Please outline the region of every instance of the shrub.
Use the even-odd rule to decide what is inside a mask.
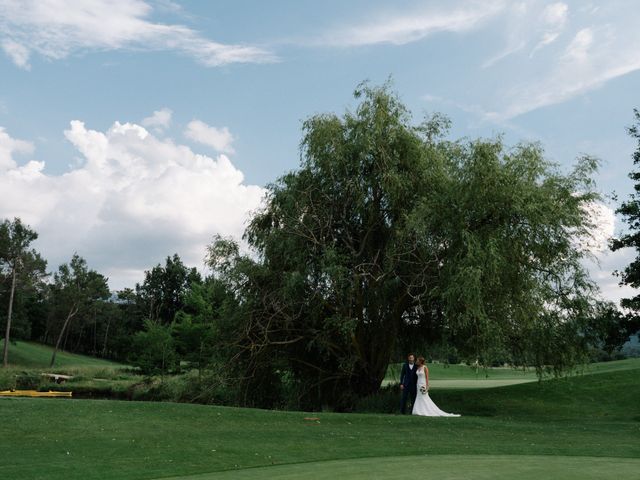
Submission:
[[[178,366],[178,357],[175,348],[174,340],[171,331],[171,326],[164,326],[147,320],[145,323],[145,330],[141,332],[136,333],[133,340],[135,354],[133,359],[133,364],[140,368],[141,372],[148,375],[155,374],[165,374],[176,370]]]
[[[354,412],[365,413],[399,413],[401,394],[397,385],[391,385],[382,388],[375,394],[357,400],[354,407]]]

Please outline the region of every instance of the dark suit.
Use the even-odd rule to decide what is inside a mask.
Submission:
[[[406,414],[406,404],[410,397],[412,406],[414,405],[417,394],[417,366],[415,363],[411,369],[408,362],[405,362],[401,368],[400,383],[403,387],[402,391],[401,406],[400,410],[402,414]]]

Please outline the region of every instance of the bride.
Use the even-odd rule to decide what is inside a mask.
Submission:
[[[428,369],[426,366],[424,357],[419,357],[417,360],[418,369],[417,367],[417,396],[413,407],[412,414],[422,416],[437,416],[458,417],[461,415],[455,414],[447,413],[439,409],[430,398],[428,393],[429,387]]]

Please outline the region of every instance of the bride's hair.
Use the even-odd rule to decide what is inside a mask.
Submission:
[[[421,366],[425,364],[425,358],[421,356],[417,358],[417,364]]]

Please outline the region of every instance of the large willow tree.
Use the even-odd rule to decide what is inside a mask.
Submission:
[[[415,127],[407,110],[387,86],[374,89],[365,85],[356,91],[357,109],[341,117],[331,114],[315,115],[305,122],[300,169],[283,176],[269,188],[264,208],[253,217],[245,236],[257,254],[257,261],[238,256],[237,249],[222,239],[210,246],[210,263],[234,288],[242,309],[233,326],[236,359],[242,363],[243,381],[254,400],[286,375],[298,396],[298,406],[347,408],[355,398],[375,392],[380,386],[398,339],[405,335],[451,342],[469,358],[487,359],[494,352],[506,352],[513,361],[561,367],[573,360],[585,338],[582,323],[590,315],[592,286],[579,263],[584,254],[580,240],[590,233],[588,206],[596,197],[590,177],[597,165],[584,158],[568,176],[545,160],[539,145],[521,145],[507,150],[500,140],[451,142],[444,139],[448,122],[438,115]]]

